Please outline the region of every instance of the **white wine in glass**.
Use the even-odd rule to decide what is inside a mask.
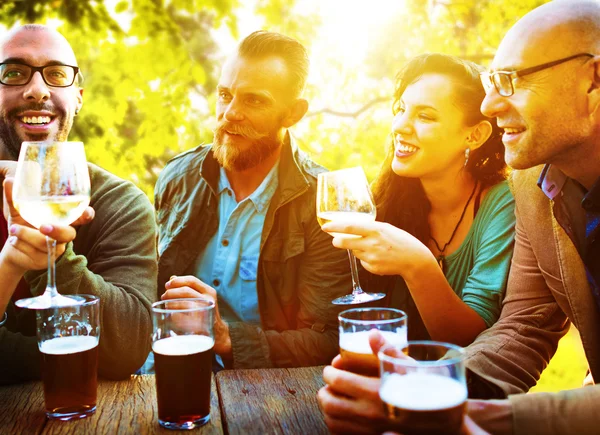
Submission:
[[[317,218],[321,226],[328,222],[335,221],[352,223],[371,222],[376,220],[376,210],[366,177],[361,166],[318,174],[317,197]],[[358,274],[356,260],[352,252],[348,249],[353,285],[352,294],[341,297],[331,301],[335,304],[343,305],[365,303],[381,299],[386,295],[382,293],[366,293],[361,289]],[[332,235],[349,238],[359,238],[362,236],[349,234],[331,233]]]
[[[83,143],[79,142],[61,142],[48,141],[44,142],[22,142],[13,189],[13,201],[15,207],[23,219],[36,228],[44,224],[57,225],[69,225],[79,218],[90,203],[90,178]],[[51,307],[75,305],[81,302],[79,298],[72,296],[61,296],[57,290],[55,280],[55,263],[56,241],[46,236],[48,251],[48,265],[47,286],[43,295],[16,301],[16,305],[22,308],[43,309]]]

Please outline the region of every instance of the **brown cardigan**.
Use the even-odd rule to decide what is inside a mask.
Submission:
[[[555,219],[552,212],[552,203],[536,185],[542,166],[523,171],[514,171],[512,178],[512,187],[516,202],[517,225],[515,247],[506,295],[500,319],[494,326],[482,333],[468,349],[467,368],[481,378],[499,388],[505,395],[516,394],[509,397],[512,405],[515,434],[537,434],[596,433],[600,428],[600,412],[597,405],[600,401],[600,385],[557,393],[515,394],[525,392],[534,385],[556,350],[559,339],[566,333],[570,320],[580,332],[591,373],[595,379],[600,379],[600,315],[588,282],[582,261],[573,243]]]

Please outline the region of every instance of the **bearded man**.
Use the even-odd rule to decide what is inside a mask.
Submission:
[[[224,65],[217,89],[217,126],[212,145],[195,148],[172,159],[161,174],[156,186],[155,199],[159,229],[159,295],[164,299],[204,296],[218,303],[215,318],[215,351],[221,364],[228,368],[285,367],[325,364],[337,353],[338,343],[336,310],[330,301],[351,289],[348,261],[345,253],[332,247],[330,236],[320,230],[316,217],[316,177],[323,169],[312,162],[298,149],[287,129],[301,120],[308,108],[308,102],[301,97],[308,73],[309,62],[306,50],[298,41],[277,33],[257,31],[245,38]]]

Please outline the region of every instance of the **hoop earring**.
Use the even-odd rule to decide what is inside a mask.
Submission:
[[[470,153],[470,148],[466,148],[465,153],[465,158],[464,167],[466,167],[469,159]]]

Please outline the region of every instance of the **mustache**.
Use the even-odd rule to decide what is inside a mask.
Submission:
[[[226,132],[240,135],[248,139],[253,140],[259,140],[267,136],[267,134],[262,134],[258,132],[253,128],[249,126],[242,125],[231,123],[227,121],[221,121],[218,125],[213,131],[216,136],[221,136]]]
[[[16,116],[20,113],[27,111],[46,111],[61,115],[65,115],[64,110],[59,109],[54,106],[50,104],[44,103],[29,103],[24,105],[22,105],[7,112],[8,116]]]

